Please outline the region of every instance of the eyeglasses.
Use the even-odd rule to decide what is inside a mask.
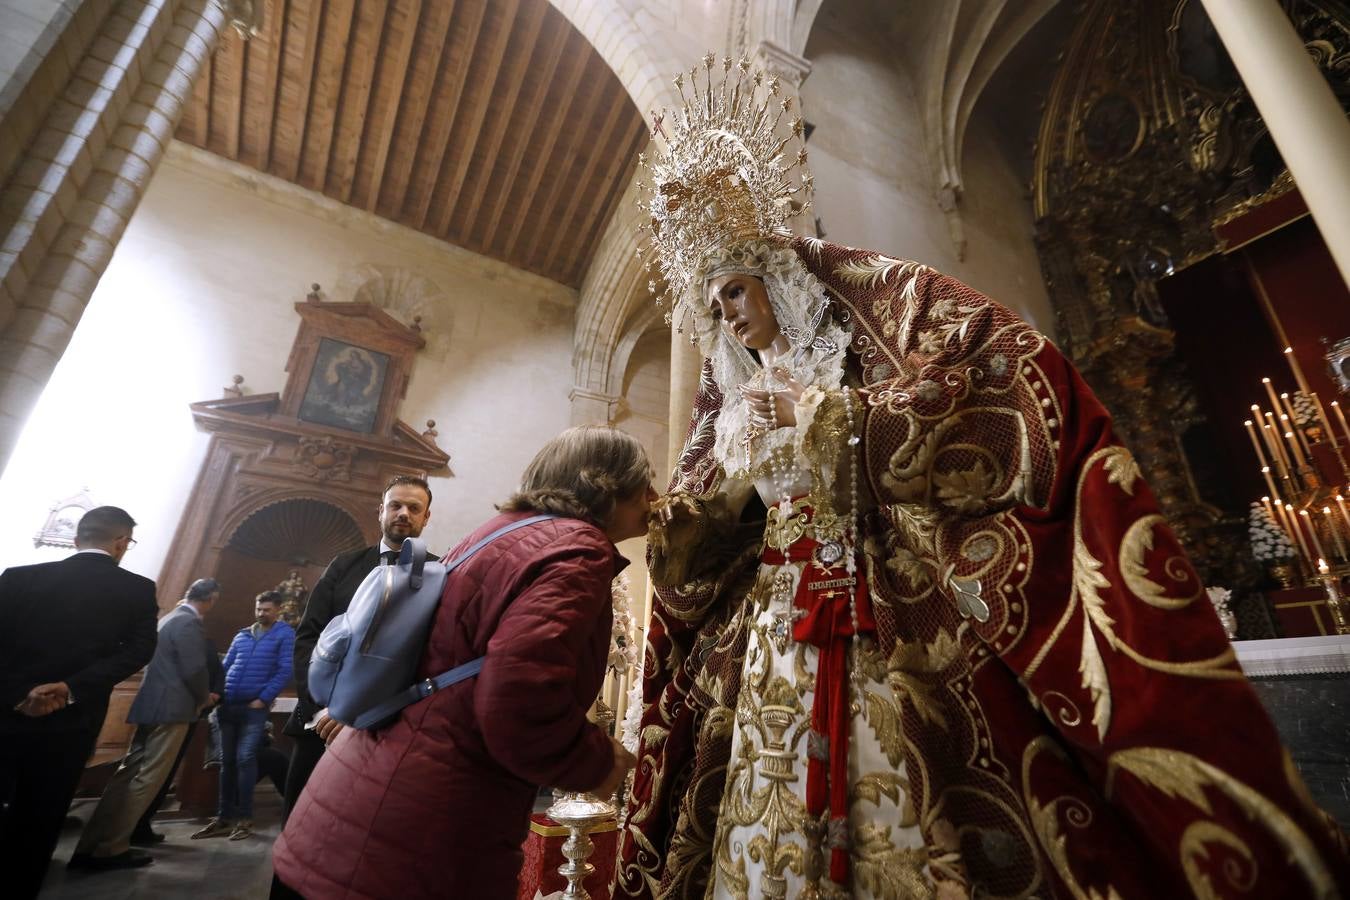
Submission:
[[[137,540],[133,537],[127,536],[128,545],[128,549],[133,546],[137,545]]]

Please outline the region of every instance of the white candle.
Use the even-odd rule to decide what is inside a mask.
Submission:
[[[1309,393],[1309,389],[1297,360],[1292,347],[1286,347],[1283,352],[1286,356],[1286,359],[1294,375],[1300,391],[1306,394]]]
[[[1272,505],[1270,497],[1262,497],[1262,502],[1266,511],[1270,521],[1273,522],[1290,542],[1292,546],[1292,539],[1284,522],[1282,517],[1277,513]]]
[[[1306,467],[1306,460],[1300,448],[1299,443],[1292,430],[1292,424],[1287,414],[1281,413],[1280,418],[1280,426],[1285,441],[1292,453],[1292,457],[1299,469]]]
[[[1326,554],[1317,535],[1315,524],[1306,510],[1299,510],[1299,516],[1303,519],[1312,539],[1312,545],[1315,550],[1319,558],[1324,558]]]
[[[1261,470],[1271,496],[1279,498],[1280,495],[1273,482],[1270,476],[1270,466],[1263,466]]]
[[[1347,509],[1344,497],[1339,494],[1337,494],[1335,498],[1343,520],[1345,521],[1347,529],[1350,529],[1350,513]],[[1350,534],[1350,530],[1346,533]]]
[[[1331,426],[1319,396],[1315,393],[1310,394],[1316,410],[1319,423],[1324,430],[1328,439],[1334,448],[1339,447],[1340,442],[1337,438]]]
[[[1335,412],[1342,430],[1349,441],[1350,439],[1350,425],[1347,425],[1346,418],[1342,409],[1337,401],[1333,401],[1329,404]]]
[[[1279,438],[1279,433],[1276,428],[1272,413],[1266,411],[1263,416],[1267,421],[1262,427],[1272,454],[1276,463],[1276,470],[1281,478],[1288,478],[1290,466],[1283,447],[1283,443]]]
[[[1301,558],[1311,564],[1311,555],[1301,530],[1298,526],[1297,519],[1291,507],[1276,500],[1276,506],[1285,520],[1288,529],[1293,535],[1301,551]]]
[[[1269,465],[1256,437],[1255,431],[1252,420],[1245,420],[1244,425],[1259,461],[1263,468],[1268,468]]]
[[[1263,377],[1262,380],[1263,385],[1267,392],[1271,403],[1271,409],[1278,413],[1281,408],[1271,381],[1268,377]]]

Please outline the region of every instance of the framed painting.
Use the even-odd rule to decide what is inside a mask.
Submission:
[[[319,341],[314,363],[299,409],[298,418],[310,422],[367,434],[374,432],[380,410],[390,359],[388,354],[372,350],[329,337],[322,337]]]

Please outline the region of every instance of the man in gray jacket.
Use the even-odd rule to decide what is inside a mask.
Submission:
[[[199,579],[190,586],[183,600],[158,622],[158,642],[126,721],[137,726],[130,748],[116,771],[85,828],[69,866],[94,871],[138,867],[152,862],[149,854],[129,848],[132,829],[164,783],[190,725],[211,701],[207,655],[210,651],[201,620],[219,597],[219,584],[213,579]]]

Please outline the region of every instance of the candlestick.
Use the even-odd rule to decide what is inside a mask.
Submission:
[[[1286,360],[1292,371],[1298,385],[1299,390],[1306,394],[1309,393],[1309,389],[1292,347],[1288,345],[1283,351],[1286,356]]]
[[[1311,456],[1311,450],[1306,437],[1299,426],[1296,417],[1289,393],[1280,393],[1285,413],[1282,418],[1287,415],[1291,430],[1298,440],[1305,455]]]
[[[1327,605],[1331,613],[1337,634],[1350,633],[1350,618],[1347,614],[1345,599],[1340,587],[1338,576],[1333,575],[1324,560],[1319,560],[1318,569],[1319,579],[1322,583],[1327,596]]]
[[[1350,440],[1350,425],[1348,425],[1343,411],[1337,400],[1333,401],[1329,404],[1335,412],[1341,426],[1341,429],[1346,436],[1347,440]]]
[[[1337,550],[1337,554],[1343,562],[1347,561],[1346,548],[1337,528],[1336,523],[1332,516],[1329,506],[1323,506],[1322,511],[1324,516],[1324,520],[1333,540]]]
[[[1306,509],[1298,511],[1300,516],[1308,530],[1312,540],[1312,545],[1316,552],[1317,557],[1324,558],[1326,554],[1321,544],[1316,531],[1315,525],[1308,513]]]
[[[590,896],[583,885],[584,879],[594,871],[594,866],[586,862],[593,852],[594,846],[587,833],[607,819],[613,819],[615,812],[613,807],[589,794],[565,794],[547,810],[548,816],[568,829],[569,836],[562,849],[565,862],[557,871],[567,879],[567,886],[562,896],[571,900],[589,900]]]

